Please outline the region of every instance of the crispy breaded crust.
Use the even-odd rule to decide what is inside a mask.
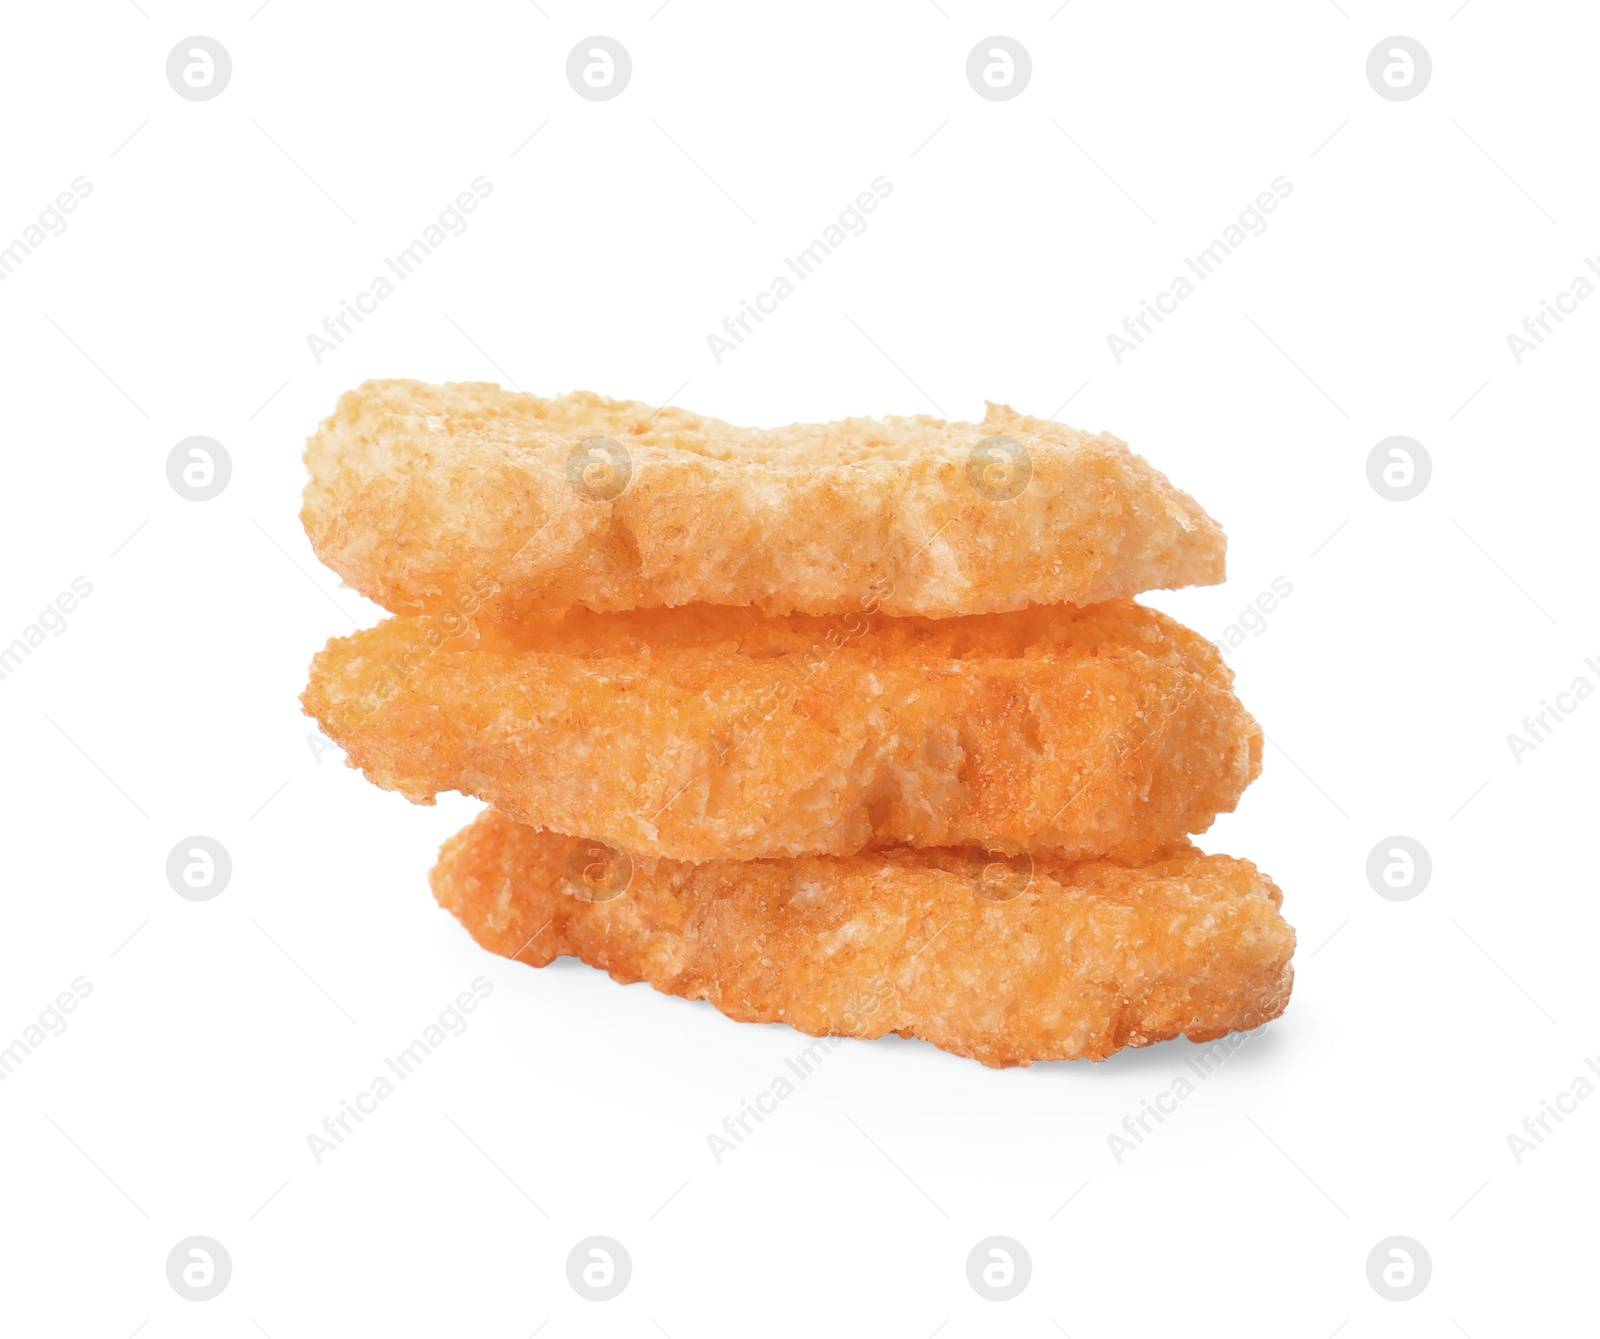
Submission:
[[[438,613],[464,589],[490,589],[492,610],[506,619],[577,604],[599,611],[704,603],[756,606],[770,613],[836,614],[858,609],[873,590],[889,615],[951,616],[1062,602],[1078,604],[1223,579],[1225,537],[1199,505],[1114,437],[1089,435],[992,404],[981,425],[915,417],[747,430],[678,409],[611,400],[584,391],[544,400],[478,382],[440,385],[374,380],[346,394],[307,444],[303,523],[319,556],[354,588],[396,613]],[[622,444],[625,466],[587,450],[573,463],[574,447],[597,436]],[[990,448],[973,458],[978,443],[999,435],[1016,444],[1026,457]]]
[[[1260,769],[1261,731],[1231,691],[1232,675],[1212,644],[1163,615],[1127,600],[1080,609],[1064,606],[942,620],[869,616],[758,618],[743,610],[713,607],[598,615],[575,609],[559,621],[511,626],[398,618],[329,644],[315,659],[303,704],[371,781],[427,804],[439,790],[463,790],[534,826],[601,837],[639,854],[695,861],[854,852],[879,845],[966,846],[1142,860],[1228,812]]]
[[[629,883],[596,879],[603,901],[576,895],[574,873],[590,857],[569,838],[535,831],[491,810],[446,843],[430,877],[435,896],[486,949],[537,966],[570,954],[624,982],[646,981],[661,992],[709,1002],[739,1022],[784,1022],[812,1036],[914,1036],[995,1067],[1074,1058],[1103,1059],[1118,1050],[1184,1035],[1199,1042],[1257,1026],[1280,1015],[1290,996],[1295,933],[1280,916],[1281,892],[1249,862],[1183,848],[1141,869],[1100,862],[1035,864],[1031,887],[1006,902],[976,892],[971,855],[949,850],[871,852],[855,856],[690,865],[672,861],[635,861]]]

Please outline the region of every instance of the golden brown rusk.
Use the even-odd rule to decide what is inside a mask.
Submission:
[[[490,809],[444,846],[430,880],[436,897],[484,948],[536,967],[572,955],[625,983],[644,981],[663,993],[704,1000],[739,1022],[784,1022],[811,1036],[875,1037],[894,1032],[997,1067],[1076,1058],[1103,1059],[1118,1050],[1184,1035],[1198,1042],[1257,1027],[1281,1013],[1290,995],[1295,934],[1280,915],[1281,893],[1251,862],[1180,847],[1142,867],[1104,861],[1011,863],[996,872],[980,853],[933,850],[691,864],[642,858],[524,826]]]
[[[330,643],[315,659],[303,703],[373,782],[427,804],[440,791],[463,790],[534,826],[604,838],[639,854],[694,861],[853,853],[878,846],[975,846],[1143,861],[1228,812],[1261,767],[1261,730],[1231,691],[1232,676],[1213,645],[1160,613],[1125,600],[1083,608],[1060,606],[938,620],[874,615],[766,617],[716,606],[598,615],[575,609],[562,618],[514,625],[398,618]]]

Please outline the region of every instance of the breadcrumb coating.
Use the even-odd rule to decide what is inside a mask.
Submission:
[[[1103,1059],[1125,1046],[1141,1046],[1182,1035],[1201,1042],[1258,1026],[1282,1013],[1290,994],[1295,933],[1280,916],[1281,892],[1249,862],[1181,847],[1140,868],[1104,862],[1035,862],[1028,885],[1000,901],[982,892],[973,852],[896,850],[751,862],[634,860],[628,870],[611,864],[602,847],[531,829],[491,809],[445,844],[430,878],[435,896],[485,949],[538,967],[570,954],[626,983],[646,981],[659,992],[708,1001],[735,1021],[786,1023],[811,1036],[912,1036],[993,1067],[1078,1058]]]
[[[1261,768],[1261,730],[1231,691],[1232,675],[1213,645],[1160,613],[1125,600],[1080,609],[1063,606],[958,618],[765,617],[722,606],[598,615],[577,608],[557,619],[517,624],[398,618],[331,643],[315,657],[303,705],[372,782],[425,804],[447,789],[473,794],[533,826],[603,838],[638,854],[694,861],[853,853],[877,845],[970,846],[1142,861],[1229,811]]]
[[[490,611],[507,620],[577,604],[599,611],[706,603],[756,607],[768,613],[842,614],[858,609],[872,590],[887,614],[943,617],[1057,603],[1086,604],[1149,590],[1222,581],[1225,536],[1197,502],[1112,436],[1092,436],[991,403],[982,423],[947,422],[923,416],[749,430],[691,413],[579,392],[546,400],[481,383],[432,384],[373,380],[346,394],[307,444],[308,483],[301,518],[319,556],[354,588],[397,614],[436,614],[465,590],[487,590]]]

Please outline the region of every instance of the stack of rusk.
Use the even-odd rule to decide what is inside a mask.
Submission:
[[[1187,841],[1232,807],[1260,769],[1261,731],[1232,693],[1232,675],[1210,642],[1129,598],[1144,590],[1221,581],[1225,538],[1199,505],[1121,443],[993,406],[979,425],[908,417],[751,431],[682,411],[576,393],[548,401],[483,385],[380,381],[346,394],[309,443],[303,522],[321,559],[395,618],[329,644],[315,659],[303,705],[370,780],[422,804],[455,789],[493,806],[442,849],[432,891],[484,948],[541,967],[562,954],[752,1022],[783,1022],[815,1036],[914,1036],[992,1066],[1089,1057],[1178,1036],[1209,1040],[1276,1018],[1291,993],[1293,938],[1275,885],[1246,860],[1202,853]]]

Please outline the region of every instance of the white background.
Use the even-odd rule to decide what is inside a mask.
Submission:
[[[1518,1165],[1506,1140],[1595,1055],[1594,698],[1518,763],[1505,737],[1600,655],[1593,583],[1597,302],[1584,305],[1518,366],[1504,338],[1600,249],[1594,158],[1596,16],[1581,4],[1072,3],[671,4],[493,0],[447,5],[99,1],[5,7],[0,241],[14,237],[80,174],[93,193],[0,287],[6,419],[0,641],[9,641],[79,575],[94,592],[0,687],[7,862],[0,958],[0,1043],[18,1035],[78,976],[93,994],[1,1084],[3,1331],[70,1336],[563,1335],[1229,1335],[1524,1335],[1589,1325],[1599,1100],[1586,1102]],[[1263,778],[1201,842],[1254,859],[1280,883],[1301,942],[1292,1004],[1119,1164],[1106,1137],[1186,1071],[1189,1044],[998,1073],[911,1041],[848,1042],[721,1166],[705,1140],[804,1043],[567,963],[539,972],[485,956],[432,901],[424,878],[439,843],[479,808],[458,796],[417,809],[314,750],[296,699],[315,648],[381,616],[317,563],[297,524],[303,440],[343,390],[370,376],[500,380],[545,395],[582,387],[768,425],[864,412],[980,417],[985,397],[1125,438],[1223,521],[1230,538],[1228,585],[1151,599],[1213,637],[1280,575],[1294,592],[1229,660],[1270,741]],[[319,1166],[305,1139],[480,973],[495,987],[470,1024]],[[704,338],[880,174],[894,194],[744,346],[717,365]],[[1280,175],[1294,191],[1246,246],[1119,366],[1104,338]],[[480,174],[494,191],[456,236],[320,366],[305,339]],[[567,1251],[592,1233],[624,1242],[635,1274],[617,1301],[586,1302],[565,1281]],[[633,81],[613,102],[583,101],[565,81],[566,53],[594,32],[628,47]],[[165,80],[167,52],[196,32],[229,49],[233,81],[213,102],[181,100]],[[992,1233],[1024,1243],[1035,1273],[1019,1299],[997,1305],[967,1285],[967,1252]],[[1033,81],[1015,101],[984,101],[965,80],[967,52],[993,32],[1026,45]],[[167,485],[167,452],[194,433],[225,443],[234,477],[216,501],[187,502]],[[167,852],[192,833],[224,843],[234,875],[215,901],[182,901],[165,880]],[[1368,451],[1392,433],[1425,443],[1434,478],[1416,501],[1385,501],[1366,481]],[[164,1275],[168,1250],[194,1233],[226,1245],[234,1277],[216,1301],[180,1299]],[[1414,901],[1383,901],[1366,882],[1367,852],[1392,833],[1423,842],[1435,872]],[[1435,71],[1415,101],[1385,101],[1366,82],[1367,52],[1392,33],[1420,40]],[[1367,1284],[1367,1252],[1394,1233],[1425,1244],[1434,1276],[1416,1301],[1390,1302]]]

